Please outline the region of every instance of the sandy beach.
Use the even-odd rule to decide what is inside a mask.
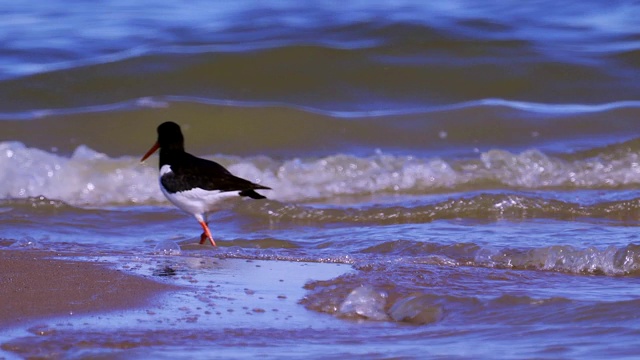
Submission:
[[[176,355],[194,352],[194,343],[215,343],[226,345],[242,342],[272,343],[271,335],[282,331],[288,339],[297,339],[311,329],[343,327],[343,320],[310,311],[298,303],[305,294],[304,286],[307,281],[333,278],[350,270],[348,265],[236,259],[217,259],[207,252],[193,256],[112,256],[91,258],[87,261],[75,261],[70,253],[65,255],[37,250],[2,250],[0,254],[0,283],[3,290],[0,296],[0,356],[39,357],[123,356],[137,358],[146,357],[150,351],[162,352],[165,347],[177,348]],[[226,356],[238,356],[239,347],[230,347]],[[245,354],[256,354],[255,349],[248,349]],[[201,349],[207,357],[212,349]],[[224,350],[217,349],[216,354],[224,354]]]
[[[117,270],[109,269],[103,265],[84,262],[55,259],[51,259],[55,254],[42,251],[22,251],[0,250],[0,305],[0,326],[16,325],[37,319],[68,315],[75,316],[118,309],[123,309],[142,306],[150,299],[162,292],[179,289],[174,286],[130,275]]]
[[[100,1],[4,2],[0,11],[0,360],[27,359],[472,359],[639,359],[640,349],[640,225],[640,2],[636,0],[602,1],[379,1],[273,1]],[[157,128],[173,121],[183,134],[160,135]],[[271,189],[253,194],[236,177]],[[217,246],[198,243],[205,224]],[[141,162],[147,150],[161,138],[161,149]],[[225,200],[238,189],[245,197]],[[225,198],[210,208],[200,203]],[[203,223],[198,212],[212,210]]]

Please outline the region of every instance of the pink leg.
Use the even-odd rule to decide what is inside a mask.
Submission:
[[[199,221],[199,222],[202,227],[204,231],[201,235],[200,244],[204,244],[204,242],[208,239],[213,246],[217,246],[206,223],[203,221]]]

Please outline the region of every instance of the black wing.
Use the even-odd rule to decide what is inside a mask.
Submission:
[[[221,165],[215,162],[199,158],[184,152],[184,156],[178,161],[174,161],[171,165],[172,172],[162,176],[161,181],[166,190],[170,192],[176,192],[188,190],[198,187],[205,190],[234,191],[240,191],[240,196],[247,196],[256,199],[261,199],[265,197],[255,192],[256,189],[270,189],[269,187],[263,186],[235,176]]]

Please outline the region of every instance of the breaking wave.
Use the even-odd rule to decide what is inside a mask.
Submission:
[[[270,186],[274,189],[267,194],[270,199],[280,202],[315,202],[348,197],[363,198],[390,195],[432,195],[463,192],[542,190],[555,190],[559,191],[633,189],[640,184],[640,156],[631,145],[578,154],[553,156],[534,149],[518,153],[501,150],[492,150],[478,154],[477,158],[465,159],[426,158],[385,154],[381,152],[367,157],[340,154],[318,158],[278,159],[264,156],[243,158],[232,156],[207,157],[221,163],[236,175]],[[44,196],[49,199],[63,201],[72,205],[93,207],[140,204],[156,204],[166,202],[157,186],[157,170],[154,164],[140,164],[138,158],[127,156],[113,158],[81,145],[69,157],[27,146],[19,142],[1,142],[0,147],[0,182],[3,186],[0,198],[9,199]],[[468,215],[481,208],[487,208],[494,216],[502,213],[517,212],[536,214],[558,213],[563,216],[610,215],[636,209],[635,202],[604,205],[600,208],[585,209],[579,205],[515,196],[489,196],[455,200],[419,210],[420,214],[411,216],[436,216],[427,214],[449,209],[449,216]],[[293,211],[293,217],[307,216],[288,205],[269,203],[275,215],[285,217]],[[390,217],[391,213],[383,213],[381,217]],[[397,211],[391,208],[387,212]]]
[[[491,252],[471,243],[448,246],[410,242],[389,242],[366,250],[372,257],[367,260],[356,261],[354,267],[358,270],[327,281],[313,281],[304,286],[309,293],[300,302],[309,309],[345,318],[360,320],[402,322],[417,325],[425,325],[445,321],[450,324],[460,321],[489,321],[493,323],[533,322],[554,323],[598,318],[605,322],[611,317],[632,313],[639,302],[632,297],[614,302],[601,303],[590,295],[589,284],[583,280],[567,284],[567,297],[560,296],[548,297],[543,290],[538,294],[519,295],[511,288],[503,288],[513,281],[527,281],[527,272],[505,272],[504,269],[525,270],[538,270],[585,275],[640,276],[640,245],[632,244],[620,247],[611,246],[603,250],[592,248],[583,249],[567,246],[552,246],[533,249],[505,250]],[[484,284],[485,290],[479,293],[476,287],[467,288],[461,278],[471,283],[478,282]],[[384,255],[382,261],[375,261],[375,254]],[[517,320],[512,317],[515,311],[519,313]]]

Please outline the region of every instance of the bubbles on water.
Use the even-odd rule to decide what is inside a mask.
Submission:
[[[477,266],[523,269],[532,269],[580,274],[598,274],[612,276],[635,274],[640,268],[640,245],[631,244],[621,248],[611,245],[604,249],[599,249],[594,246],[582,249],[567,245],[558,245],[536,248],[526,251],[511,249],[498,250],[485,248],[480,248],[474,252],[474,261],[470,264]]]
[[[484,247],[477,249],[474,255],[474,262],[477,264],[483,264],[487,266],[494,266],[495,264],[494,258],[500,255],[500,250]]]
[[[628,274],[629,273],[634,273],[640,270],[640,245],[631,244],[619,250],[614,254],[613,265],[617,268]]]
[[[355,315],[369,319],[382,321],[384,320],[388,320],[388,317],[384,310],[388,296],[386,292],[375,290],[372,286],[364,285],[353,290],[342,303],[339,308],[339,313],[343,315],[351,316]]]
[[[181,249],[179,245],[175,242],[171,240],[161,240],[154,248],[154,254],[160,255],[164,255],[173,256],[181,255]]]
[[[43,247],[41,244],[36,241],[36,239],[30,236],[27,236],[23,238],[18,240],[11,245],[9,246],[12,248],[19,248],[38,249],[42,249]]]
[[[420,295],[416,296],[410,296],[397,301],[388,312],[393,320],[407,322],[419,325],[433,323],[441,320],[444,315],[444,311],[441,305],[435,304],[432,296],[426,295]]]

